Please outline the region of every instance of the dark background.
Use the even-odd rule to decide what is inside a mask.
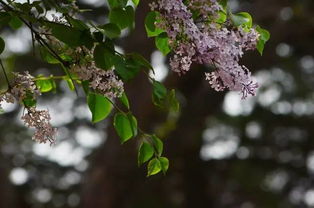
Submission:
[[[121,145],[109,121],[94,125],[89,122],[89,115],[84,104],[85,98],[67,90],[63,82],[57,95],[44,95],[40,103],[40,107],[49,109],[59,129],[59,139],[54,147],[35,144],[31,139],[31,133],[19,121],[22,110],[16,106],[5,107],[5,112],[0,118],[0,208],[51,207],[118,208],[176,208],[209,208],[267,208],[314,207],[314,92],[314,0],[253,0],[251,1],[229,1],[234,11],[247,11],[251,13],[255,22],[271,32],[271,39],[267,45],[262,57],[256,52],[248,53],[241,62],[249,67],[260,84],[258,95],[245,101],[241,101],[241,96],[234,92],[218,93],[212,90],[204,78],[203,71],[206,66],[194,66],[185,76],[179,77],[170,71],[164,82],[167,87],[177,89],[182,111],[178,114],[168,114],[155,108],[151,103],[151,91],[150,84],[144,74],[127,84],[126,89],[130,97],[132,108],[139,121],[140,126],[148,132],[156,132],[165,140],[165,155],[170,159],[170,168],[167,174],[146,178],[146,167],[137,167],[136,157],[138,144],[136,140]],[[2,34],[7,44],[11,41],[3,58],[8,70],[20,71],[29,70],[36,74],[49,74],[48,69],[57,70],[56,66],[50,66],[42,63],[32,54],[27,32],[3,30]],[[127,52],[137,51],[149,59],[155,48],[152,40],[146,37],[143,21],[148,10],[148,1],[142,0],[136,14],[136,29],[115,43]],[[84,18],[105,23],[106,8],[102,1],[82,1],[79,5],[83,8],[94,8],[96,12],[84,14]],[[0,83],[5,87],[3,76]],[[18,42],[18,36],[24,41]]]

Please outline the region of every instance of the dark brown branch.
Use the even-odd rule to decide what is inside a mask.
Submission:
[[[8,85],[8,88],[12,87],[10,85],[10,83],[8,77],[3,64],[1,58],[0,60],[0,64],[4,74],[6,81]]]

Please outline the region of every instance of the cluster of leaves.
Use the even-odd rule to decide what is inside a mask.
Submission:
[[[99,93],[94,90],[90,89],[88,81],[81,80],[70,71],[70,67],[74,64],[79,64],[83,62],[94,62],[97,67],[104,70],[114,69],[114,71],[123,82],[127,82],[133,79],[140,71],[144,71],[152,85],[152,102],[157,106],[163,109],[173,111],[179,111],[179,103],[176,98],[175,90],[167,90],[163,84],[155,80],[148,75],[153,68],[150,64],[144,57],[137,53],[123,54],[117,52],[114,47],[114,43],[115,39],[120,37],[122,29],[131,29],[135,26],[134,19],[136,6],[139,4],[139,0],[108,0],[109,10],[109,22],[103,25],[96,25],[90,22],[81,20],[77,18],[77,14],[83,11],[75,6],[75,1],[69,0],[65,0],[60,2],[54,1],[35,1],[31,3],[19,3],[12,1],[5,2],[0,0],[2,10],[0,13],[0,24],[4,26],[8,25],[14,29],[24,26],[28,27],[32,35],[34,44],[38,45],[41,59],[50,64],[58,64],[65,74],[62,76],[39,76],[35,78],[36,84],[41,93],[56,92],[58,80],[65,80],[71,90],[76,90],[78,84],[82,86],[87,98],[87,103],[92,114],[92,122],[97,123],[107,118],[112,114],[114,114],[112,121],[113,125],[122,144],[133,138],[138,137],[140,142],[138,153],[138,164],[141,165],[147,161],[147,175],[150,176],[161,172],[165,173],[168,169],[169,163],[168,159],[162,156],[163,148],[163,141],[155,135],[148,134],[139,128],[137,120],[135,116],[131,111],[131,106],[125,92],[116,100],[111,99]],[[62,15],[59,21],[52,21],[47,18],[47,12],[53,8]],[[85,56],[75,57],[74,51],[80,48],[86,48],[92,52],[92,56]],[[3,52],[5,45],[4,41],[0,37],[0,51]],[[42,30],[50,32],[50,34],[42,34]],[[26,101],[21,104],[23,104],[29,107]],[[35,101],[31,106],[37,105]]]
[[[241,12],[234,14],[230,13],[230,18],[234,26],[238,27],[241,26],[245,29],[249,29],[252,28],[253,24],[252,16],[249,13],[245,12]],[[270,39],[270,34],[267,30],[262,28],[258,25],[256,25],[255,29],[260,35],[256,48],[260,54],[261,56],[263,53],[266,42]]]

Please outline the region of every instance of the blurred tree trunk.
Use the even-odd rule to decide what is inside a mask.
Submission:
[[[199,151],[201,144],[201,135],[204,128],[206,117],[219,106],[223,96],[215,93],[215,96],[208,96],[209,87],[200,71],[196,69],[187,76],[178,80],[177,74],[172,74],[167,81],[166,85],[171,86],[173,85],[181,90],[184,95],[187,108],[182,105],[182,114],[176,129],[172,134],[167,136],[166,147],[166,155],[175,166],[170,166],[170,170],[166,177],[161,175],[146,179],[145,174],[146,168],[137,168],[137,142],[133,140],[124,145],[120,145],[118,137],[111,126],[108,131],[108,140],[97,152],[91,159],[92,163],[89,171],[85,178],[82,195],[83,207],[92,207],[96,208],[105,207],[178,207],[176,206],[185,207],[204,207],[210,199],[206,193],[206,178],[200,164]],[[133,111],[138,119],[140,125],[146,130],[152,130],[158,123],[158,113],[155,108],[151,103],[151,88],[146,76],[143,74],[127,85],[127,89],[130,96]],[[144,55],[149,60],[154,47],[152,41],[147,38],[143,23],[145,16],[148,11],[148,2],[143,1],[137,11],[137,24],[136,29],[123,43],[126,51],[136,51]],[[158,192],[158,196],[153,194]]]
[[[13,203],[12,197],[13,199],[12,193],[14,193],[12,185],[9,182],[8,178],[9,174],[8,170],[9,170],[6,166],[6,162],[0,156],[0,185],[0,191],[1,195],[0,200],[0,207],[12,207]]]
[[[204,76],[197,65],[184,77],[179,77],[175,74],[171,74],[166,81],[167,87],[175,87],[183,94],[181,114],[175,130],[168,135],[165,144],[165,154],[170,160],[170,169],[166,176],[159,175],[149,178],[145,177],[145,168],[136,167],[137,149],[136,140],[129,141],[124,145],[120,145],[112,126],[108,131],[108,140],[91,158],[91,166],[85,178],[82,193],[82,204],[84,208],[106,208],[117,207],[121,208],[136,207],[148,207],[152,208],[169,207],[220,207],[217,201],[222,193],[224,181],[216,182],[221,172],[227,175],[229,168],[224,161],[219,161],[219,166],[214,162],[204,162],[199,158],[199,153],[202,142],[202,133],[206,125],[206,118],[220,111],[222,106],[223,94],[214,92],[204,80]],[[281,21],[277,21],[280,10],[285,3],[289,6],[289,1],[270,1],[258,0],[248,7],[243,9],[251,12],[255,21],[264,26],[270,26],[272,37],[270,44],[266,45],[264,56],[260,57],[255,53],[246,57],[244,61],[249,68],[256,69],[277,64],[279,60],[275,53],[277,44],[281,41],[291,42],[299,48],[309,48],[299,44],[296,40],[289,37],[312,37],[307,34],[313,33],[313,29],[306,28],[306,24],[300,24],[296,22],[286,24]],[[151,89],[146,77],[143,74],[127,85],[133,110],[139,121],[144,130],[153,130],[160,119],[160,114],[151,103]],[[142,1],[137,11],[136,28],[128,38],[124,40],[123,45],[126,51],[136,51],[144,55],[148,59],[154,48],[153,42],[146,37],[143,22],[148,9],[148,1]],[[211,186],[212,181],[220,186]],[[301,43],[314,41],[310,39]],[[296,31],[290,28],[301,28]],[[290,31],[284,34],[280,31]]]

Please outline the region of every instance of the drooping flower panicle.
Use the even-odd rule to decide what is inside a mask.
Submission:
[[[191,0],[185,5],[182,0],[157,0],[157,3],[151,4],[151,8],[160,12],[160,18],[156,26],[166,31],[169,38],[169,43],[174,53],[173,57],[170,60],[171,69],[181,75],[189,71],[190,67],[193,62],[201,64],[210,64],[216,69],[210,73],[205,73],[207,79],[214,90],[221,91],[227,89],[237,91],[241,91],[243,99],[250,95],[255,95],[258,84],[252,81],[251,74],[247,68],[239,64],[239,60],[243,55],[245,51],[255,49],[260,34],[253,28],[248,29],[240,27],[234,28],[227,24],[218,24],[216,20],[219,18],[218,12],[223,10],[221,6],[216,0]],[[199,14],[196,18],[192,15],[196,13]]]
[[[27,112],[21,117],[27,127],[35,128],[35,132],[32,138],[37,142],[42,143],[50,142],[50,144],[54,144],[56,136],[57,129],[52,127],[50,123],[51,118],[48,110],[38,110],[34,107],[25,106]],[[28,73],[28,71],[21,73],[14,73],[14,78],[7,92],[6,92],[0,96],[0,103],[4,101],[8,103],[14,103],[16,99],[18,102],[23,103],[25,99],[30,97],[33,99],[35,99],[41,94],[34,81],[35,78]]]
[[[22,119],[27,127],[34,128],[35,128],[35,132],[32,138],[33,140],[37,142],[42,143],[50,142],[50,144],[54,144],[55,142],[56,137],[57,129],[52,127],[50,123],[51,118],[48,110],[37,110],[36,108],[32,107],[27,109],[27,113],[25,113],[22,117]]]

